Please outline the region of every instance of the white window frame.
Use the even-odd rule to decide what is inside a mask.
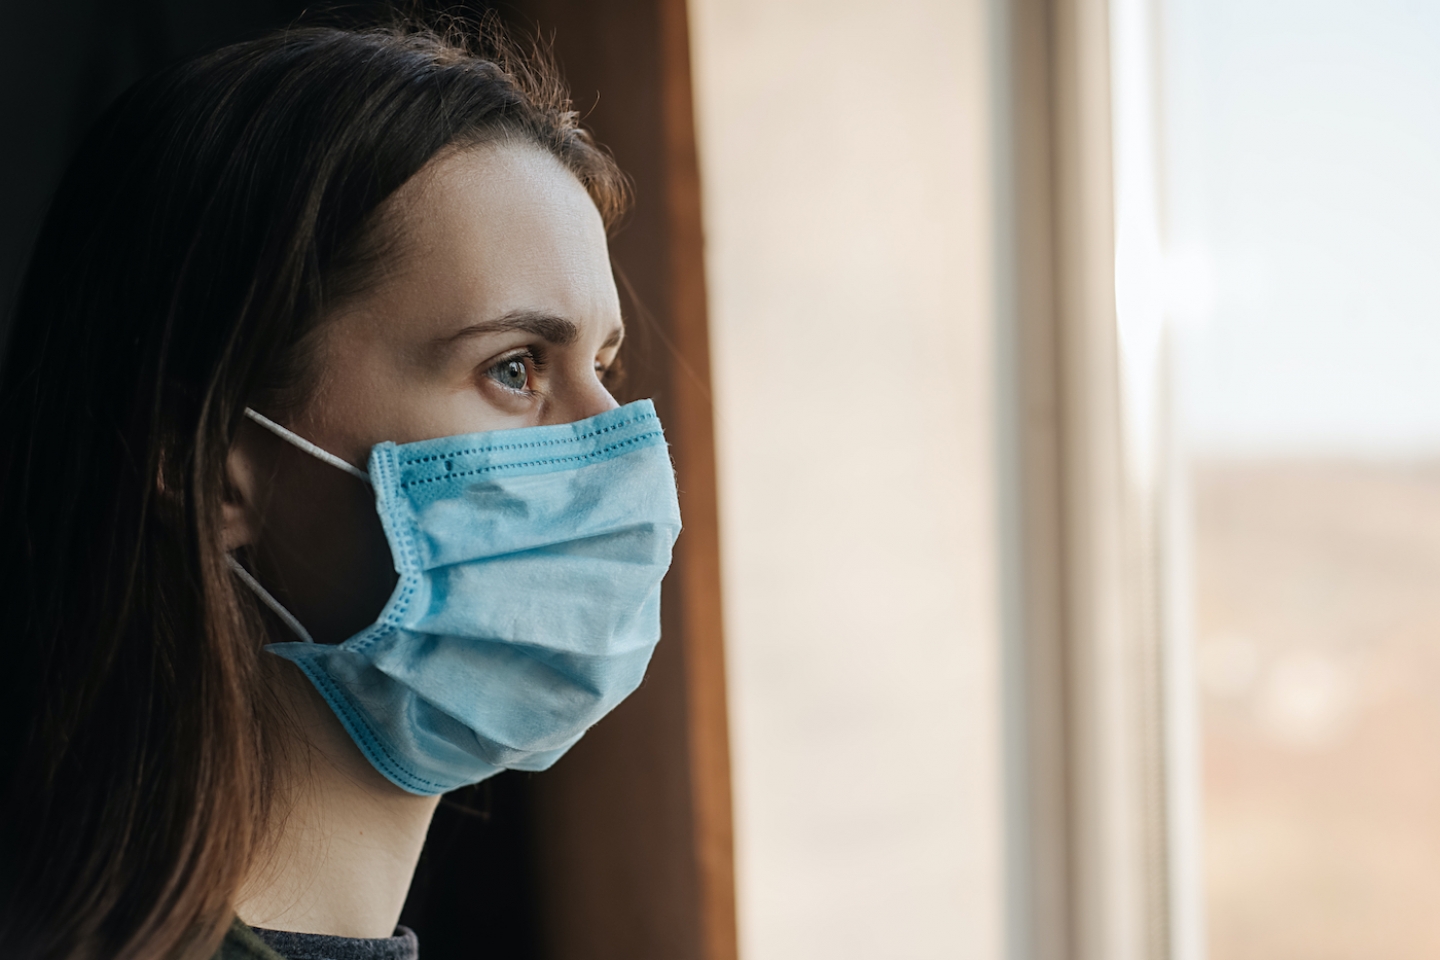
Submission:
[[[1184,482],[1169,426],[1169,351],[1163,295],[1154,0],[992,0],[1000,454],[1006,634],[1007,954],[1014,960],[1198,960],[1203,956],[1198,830],[1199,795],[1193,674],[1189,657]]]

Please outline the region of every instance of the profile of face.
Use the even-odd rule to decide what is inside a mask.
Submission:
[[[291,431],[363,470],[372,445],[577,421],[617,407],[605,384],[624,332],[601,216],[579,180],[551,155],[530,145],[504,143],[451,151],[436,157],[387,201],[382,211],[389,237],[379,274],[365,292],[337,306],[312,333],[310,390],[300,408],[277,418]],[[246,420],[228,458],[232,490],[225,507],[225,549],[249,546],[256,575],[320,643],[339,643],[374,621],[392,591],[396,576],[369,486]]]

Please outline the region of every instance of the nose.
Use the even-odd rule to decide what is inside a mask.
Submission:
[[[584,374],[576,377],[572,391],[567,391],[567,402],[558,406],[553,422],[572,422],[589,418],[619,407],[618,403],[595,374],[593,370],[586,370]]]

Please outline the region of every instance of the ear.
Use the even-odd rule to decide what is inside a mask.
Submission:
[[[257,442],[256,429],[247,421],[242,421],[227,455],[222,514],[222,549],[229,552],[239,547],[253,545],[258,541],[261,528],[260,487],[257,481],[260,451]]]

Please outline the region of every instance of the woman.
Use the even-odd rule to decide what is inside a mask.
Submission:
[[[438,795],[506,769],[545,769],[638,683],[658,635],[658,594],[680,518],[665,444],[648,401],[618,407],[607,388],[624,333],[604,235],[626,201],[623,176],[580,128],[553,73],[499,50],[483,57],[455,39],[409,28],[376,31],[294,30],[225,49],[140,82],[111,107],[79,150],[54,200],[21,289],[0,381],[0,550],[8,608],[3,875],[0,955],[9,958],[414,956],[414,936],[395,927]]]

